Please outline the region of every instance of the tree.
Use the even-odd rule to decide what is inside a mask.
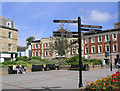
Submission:
[[[27,42],[27,46],[31,44],[31,42],[36,38],[33,36],[28,37],[26,40]]]
[[[67,38],[60,37],[60,39],[58,36],[57,39],[56,37],[54,42],[50,47],[50,49],[56,53],[58,53],[58,56],[62,57],[63,56],[68,52],[69,52],[69,47],[70,49],[71,45],[68,41]]]
[[[72,47],[72,44],[69,42],[67,37],[54,37],[56,38],[51,38],[54,42],[53,41],[53,45],[50,46],[51,50],[58,54],[58,56],[60,56],[61,57],[67,55],[65,54],[71,50],[68,49]],[[59,32],[64,32],[62,33],[67,32],[68,32],[67,25],[65,30],[64,28],[64,24],[60,24],[60,28],[57,27]],[[65,31],[60,31],[60,30],[64,30]]]

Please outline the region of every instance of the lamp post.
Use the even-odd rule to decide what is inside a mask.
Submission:
[[[111,49],[111,41],[109,41],[110,45],[110,71],[112,71],[112,60]]]

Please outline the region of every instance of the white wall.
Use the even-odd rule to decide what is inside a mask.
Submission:
[[[4,62],[4,58],[0,58],[0,61],[1,63]]]

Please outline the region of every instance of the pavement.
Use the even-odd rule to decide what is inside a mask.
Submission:
[[[33,72],[29,72],[25,74],[14,74],[10,75],[10,74],[5,75],[1,75],[0,78],[2,78],[2,82],[0,82],[0,87],[1,85],[2,89],[47,89],[45,88],[54,89],[78,89],[79,77],[79,71],[62,70],[53,70],[49,71],[41,71]],[[105,69],[101,69],[90,71],[84,71],[82,72],[83,86],[87,85],[86,84],[86,81],[95,81],[99,78],[102,78],[108,76],[106,75],[111,75],[117,71],[120,70],[120,69],[114,68],[112,72],[111,72],[109,68],[103,68]]]

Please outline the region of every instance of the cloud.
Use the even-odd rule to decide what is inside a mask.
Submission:
[[[105,12],[101,12],[94,10],[92,10],[90,15],[89,20],[93,22],[106,22],[113,18],[112,15],[108,14],[110,13]]]
[[[84,13],[89,13],[90,11],[82,8],[78,8],[78,11]]]

